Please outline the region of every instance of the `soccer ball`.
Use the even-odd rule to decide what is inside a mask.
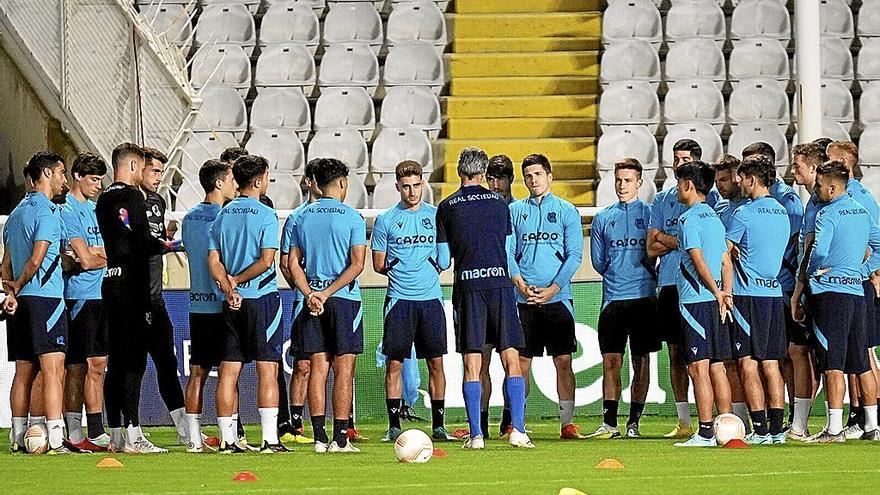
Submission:
[[[44,454],[48,449],[48,433],[42,424],[34,424],[25,432],[24,441],[24,447],[28,453],[35,455]]]
[[[397,438],[395,442],[395,453],[398,460],[403,463],[424,463],[430,460],[433,454],[433,443],[430,437],[423,431],[416,429],[410,429],[401,433]]]
[[[725,413],[717,416],[713,424],[717,443],[722,446],[728,442],[734,439],[742,440],[745,436],[745,427],[741,419],[736,415],[729,413]]]

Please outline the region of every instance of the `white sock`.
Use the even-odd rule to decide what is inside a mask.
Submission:
[[[40,424],[46,424],[47,420],[46,421],[46,416],[31,416],[30,419],[30,423],[31,425]]]
[[[563,427],[567,425],[572,423],[574,410],[574,400],[561,400],[559,403],[560,413],[560,417],[561,423]]]
[[[189,434],[189,442],[192,443],[195,448],[202,447],[202,440],[200,428],[200,421],[201,415],[199,414],[186,413],[187,427]]]
[[[235,421],[233,417],[218,417],[217,421],[221,437],[221,440],[227,444],[235,444],[237,440]]]
[[[187,420],[186,415],[185,408],[182,407],[169,412],[177,431],[179,437],[184,439],[188,437],[187,428]]]
[[[279,443],[277,429],[278,407],[270,407],[268,408],[258,408],[261,421],[261,429],[263,442],[274,445]]]
[[[24,417],[12,417],[12,438],[14,442],[20,446],[24,446],[24,438],[26,431],[28,428],[28,418]]]
[[[128,443],[132,444],[137,441],[145,437],[144,436],[141,427],[137,426],[130,425],[127,427],[128,439]]]
[[[805,432],[807,428],[809,416],[813,400],[810,398],[794,398],[794,414],[792,422],[792,429],[799,433]]]
[[[843,409],[829,409],[828,422],[828,432],[832,435],[836,435],[842,432],[843,426]]]
[[[81,442],[85,439],[82,428],[82,414],[78,412],[66,412],[65,414],[66,424],[68,432],[68,437],[72,443],[77,443]]]
[[[869,432],[877,429],[878,425],[877,408],[876,404],[872,406],[864,406],[865,422],[865,426],[864,431]]]
[[[732,410],[733,414],[740,418],[744,422],[742,423],[746,426],[746,430],[749,430],[749,424],[750,418],[749,411],[748,407],[745,402],[732,402]]]
[[[689,428],[691,425],[691,420],[690,415],[689,402],[685,401],[683,402],[675,402],[677,413],[678,418],[679,422],[688,426]]]
[[[49,446],[54,449],[61,447],[64,439],[64,419],[53,419],[46,422],[49,435]]]

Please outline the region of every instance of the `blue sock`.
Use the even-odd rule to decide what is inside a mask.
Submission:
[[[525,382],[523,377],[507,377],[505,381],[511,414],[511,420],[513,428],[521,432],[525,432],[524,420],[525,406]]]
[[[467,381],[463,383],[463,392],[470,430],[470,437],[483,436],[480,424],[481,402],[482,386],[480,381]]]

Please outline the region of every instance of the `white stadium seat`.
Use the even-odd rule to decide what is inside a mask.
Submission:
[[[729,98],[728,118],[731,125],[736,125],[743,122],[758,121],[774,122],[786,128],[791,122],[790,108],[788,96],[784,90],[777,81],[771,80],[750,79],[740,82],[733,90]]]
[[[447,35],[445,19],[443,14],[434,2],[429,0],[420,0],[395,4],[387,23],[386,41],[390,47],[407,41],[419,41],[428,42],[435,46],[438,52],[442,53],[447,43]]]
[[[787,167],[789,162],[788,149],[788,143],[782,130],[775,123],[759,122],[753,122],[751,123],[743,123],[732,129],[732,132],[728,140],[728,153],[742,159],[742,150],[747,146],[759,141],[767,143],[773,147],[776,154],[776,168]]]
[[[292,43],[285,44],[273,44],[264,48],[257,61],[254,79],[254,83],[258,91],[268,87],[297,87],[307,96],[311,95],[314,90],[316,79],[316,71],[314,59],[307,49],[305,45]]]
[[[609,125],[646,124],[652,127],[652,131],[658,126],[661,117],[659,99],[656,92],[647,82],[620,82],[611,84],[604,88],[599,104],[599,123],[602,127]]]
[[[676,142],[682,139],[690,139],[698,143],[702,149],[702,160],[710,163],[719,158],[724,154],[723,146],[721,138],[717,131],[712,125],[704,123],[691,123],[689,124],[680,124],[667,127],[667,133],[663,140],[662,155],[661,155],[663,166],[671,171],[671,167],[673,162],[673,153],[672,149]]]
[[[366,140],[371,140],[376,123],[374,106],[373,101],[364,88],[357,87],[349,88],[324,88],[316,103],[315,110],[314,126],[316,130],[339,128],[350,128],[360,131]]]
[[[205,161],[212,159],[218,159],[224,150],[231,147],[238,147],[239,143],[231,133],[217,132],[210,132],[202,133],[199,132],[190,134],[182,149],[183,153],[181,168],[185,175],[197,177],[199,169]]]
[[[861,135],[859,150],[860,158],[863,164],[880,167],[880,124],[875,123],[865,126]]]
[[[665,74],[665,80],[670,82],[681,81],[687,79],[708,79],[714,81],[718,86],[726,80],[726,69],[723,52],[717,44],[709,43],[702,39],[682,39],[671,45],[666,57]]]
[[[858,20],[857,33],[863,45],[866,38],[880,37],[880,0],[864,0],[858,12]]]
[[[308,48],[310,53],[314,56],[320,41],[320,30],[318,18],[310,7],[302,3],[276,3],[269,8],[262,19],[259,37],[259,43],[261,47],[276,43],[285,43],[292,42],[305,44]]]
[[[442,58],[430,43],[416,42],[408,42],[394,46],[389,52],[385,62],[383,82],[386,87],[401,86],[423,86],[430,87],[435,94],[439,95],[445,82]]]
[[[680,0],[673,3],[666,15],[666,22],[665,39],[669,44],[681,40],[695,38],[720,42],[726,39],[726,29],[724,13],[715,0]]]
[[[393,87],[387,89],[386,95],[382,102],[380,114],[380,124],[384,127],[412,127],[423,130],[432,139],[436,139],[442,127],[441,119],[442,115],[438,98],[428,88],[410,87]]]
[[[734,46],[730,54],[729,73],[729,80],[733,82],[750,79],[773,79],[786,83],[790,78],[790,63],[788,53],[780,41],[772,38],[752,38],[742,40]]]
[[[630,126],[609,126],[598,139],[597,148],[597,169],[602,170],[612,170],[616,162],[624,158],[630,157],[638,159],[644,169],[656,169],[659,165],[659,155],[656,138],[647,126],[641,125],[634,125]]]
[[[237,3],[206,5],[202,11],[195,29],[195,44],[197,48],[210,43],[235,44],[241,45],[248,56],[253,54],[256,41],[254,18],[245,5]]]
[[[360,133],[353,129],[323,129],[317,131],[309,143],[307,154],[307,162],[317,158],[335,158],[340,160],[348,166],[353,173],[366,174],[368,170],[368,155],[367,144]]]
[[[671,84],[665,98],[664,107],[664,121],[670,124],[704,122],[719,126],[725,123],[725,111],[724,100],[721,92],[712,80],[690,80]]]
[[[255,15],[260,5],[260,0],[199,0],[203,7],[214,5],[241,4],[245,6],[248,10],[251,15]]]
[[[290,172],[278,171],[270,171],[268,188],[266,194],[273,202],[275,209],[282,210],[291,210],[302,204],[303,200],[302,188],[300,184],[302,176],[294,174]]]
[[[647,41],[637,40],[615,42],[607,47],[604,52],[600,66],[600,81],[603,85],[619,81],[647,81],[656,87],[661,79],[661,66],[658,52]]]
[[[791,37],[791,20],[785,3],[778,0],[743,0],[735,8],[731,17],[730,30],[730,39],[736,40],[759,37],[768,37],[777,39],[787,44]]]
[[[329,12],[324,20],[323,33],[323,46],[327,46],[335,44],[364,43],[370,46],[374,53],[378,54],[384,38],[382,26],[382,20],[377,10],[371,3],[359,2],[349,2],[345,3],[331,3]]]
[[[284,171],[301,175],[305,166],[305,153],[302,143],[294,131],[287,129],[259,129],[252,133],[245,147],[251,154],[262,156],[268,160],[272,171]]]
[[[828,119],[823,119],[822,124],[822,137],[826,137],[836,141],[840,140],[843,141],[851,141],[851,136],[848,129],[842,123]],[[793,136],[792,143],[797,143],[799,139],[799,134],[797,130],[797,124],[795,124],[795,132]]]
[[[288,4],[293,3],[307,6],[312,9],[315,14],[319,17],[323,17],[326,6],[325,0],[264,0],[268,9],[279,4]]]
[[[823,119],[837,121],[844,125],[848,130],[851,129],[855,119],[855,115],[853,98],[847,84],[839,80],[822,80],[821,85],[822,115]],[[795,120],[798,113],[798,109],[796,105],[792,110]],[[798,91],[796,92],[794,102],[799,101]]]
[[[377,58],[368,45],[357,43],[351,44],[336,44],[329,46],[322,59],[318,81],[319,87],[365,87],[370,95],[374,95],[379,82],[379,64]]]
[[[160,6],[158,3],[146,5],[140,9],[144,17],[152,26],[156,33],[164,35],[169,42],[181,48],[184,54],[188,53],[192,44],[192,34],[191,13],[183,5],[165,2]]]
[[[229,132],[234,134],[237,140],[243,139],[247,126],[247,112],[244,100],[236,89],[231,87],[211,84],[202,88],[199,94],[202,100],[199,112],[200,116],[196,118],[192,128],[194,132]]]
[[[405,160],[412,160],[421,164],[424,172],[433,172],[433,154],[431,144],[426,135],[417,129],[405,128],[383,128],[377,136],[372,149],[370,171],[378,173],[389,173],[394,171],[397,164]]]
[[[819,0],[820,14],[820,27],[822,35],[839,37],[847,41],[847,44],[851,43],[855,31],[852,10],[845,0]]]
[[[258,94],[253,103],[250,116],[250,128],[252,132],[258,129],[287,129],[297,133],[302,141],[306,140],[310,133],[312,126],[310,106],[302,92],[295,88],[272,87],[266,88]]]
[[[350,173],[348,177],[348,188],[344,204],[357,209],[363,209],[368,207],[368,193],[364,182],[364,178],[362,175],[355,173]]]
[[[872,124],[880,123],[880,83],[874,82],[866,85],[862,91],[859,103],[859,121],[863,129]]]
[[[198,89],[210,83],[230,86],[238,90],[242,97],[246,97],[250,89],[252,77],[251,72],[251,62],[241,46],[235,45],[206,45],[194,55],[192,60],[191,81],[194,88]]]
[[[820,59],[821,61],[821,77],[824,79],[838,79],[849,82],[853,80],[854,76],[854,65],[849,43],[840,38],[834,37],[823,37],[821,41]]]
[[[602,14],[602,40],[604,44],[633,39],[637,39],[650,42],[658,49],[663,37],[661,15],[656,5],[649,0],[624,0],[612,2]]]
[[[859,52],[858,63],[856,69],[856,78],[863,87],[869,82],[880,80],[880,38],[860,38],[861,48]],[[880,4],[880,0],[878,0],[878,4]]]

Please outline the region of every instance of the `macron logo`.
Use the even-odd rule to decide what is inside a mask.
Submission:
[[[694,355],[697,355],[698,349],[697,347],[691,347],[691,350]]]
[[[508,276],[505,267],[498,267],[480,268],[462,271],[460,275],[460,280],[464,281],[467,280],[472,280],[485,278],[504,277]]]
[[[740,350],[741,346],[741,343],[737,342],[735,345],[736,349],[739,350]]]

